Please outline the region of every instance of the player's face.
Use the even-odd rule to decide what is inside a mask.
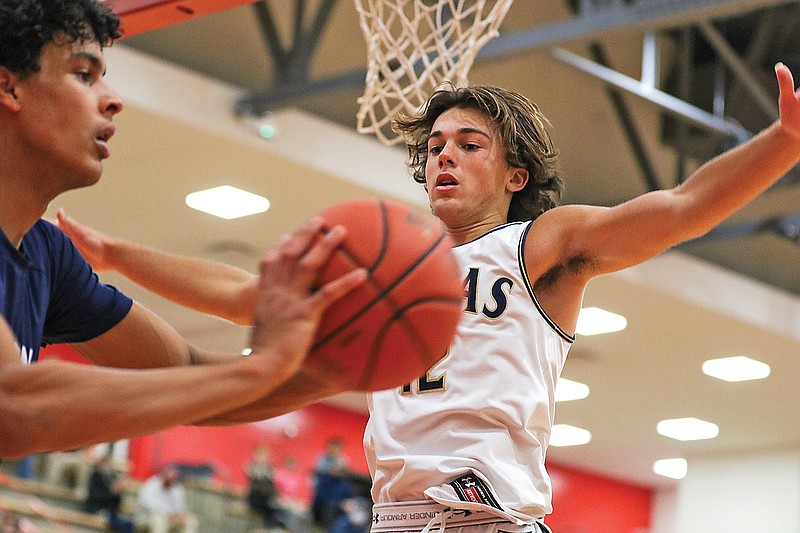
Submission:
[[[431,208],[436,216],[448,227],[455,228],[476,224],[496,225],[505,223],[509,205],[513,191],[508,184],[517,169],[511,168],[506,161],[504,144],[491,120],[478,110],[453,108],[440,115],[433,125],[428,143],[428,158],[426,168],[426,181]]]
[[[122,99],[104,82],[105,64],[101,47],[96,41],[67,43],[57,39],[43,48],[40,60],[41,69],[18,82],[15,88],[19,109],[20,139],[32,164],[39,167],[42,175],[47,175],[54,194],[73,188],[91,185],[99,179],[102,171],[102,161],[110,156],[109,141],[114,132],[113,118],[122,108]]]

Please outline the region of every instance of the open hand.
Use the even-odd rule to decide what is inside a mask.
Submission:
[[[277,363],[291,375],[298,370],[310,348],[323,313],[329,305],[366,280],[366,270],[358,269],[330,282],[315,290],[314,286],[322,269],[343,238],[346,230],[341,227],[336,227],[322,237],[322,220],[313,217],[292,236],[285,237],[267,253],[260,265],[260,275],[254,311],[251,344],[254,356],[261,352],[276,350],[283,359]]]
[[[79,223],[67,215],[63,209],[59,209],[57,212],[56,224],[72,241],[86,260],[92,267],[96,271],[112,270],[113,266],[111,264],[109,254],[107,253],[110,237],[98,231]]]

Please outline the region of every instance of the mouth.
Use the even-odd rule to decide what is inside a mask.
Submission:
[[[449,173],[443,172],[437,176],[435,182],[434,187],[439,190],[447,190],[455,187],[459,185],[458,181],[453,175]]]
[[[109,140],[114,135],[116,128],[113,124],[109,123],[101,129],[95,137],[95,142],[100,152],[101,159],[107,159],[110,155]]]

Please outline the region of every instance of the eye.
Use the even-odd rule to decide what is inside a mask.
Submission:
[[[438,145],[434,145],[429,147],[429,153],[433,155],[437,155],[442,151],[442,147]]]
[[[470,142],[468,142],[464,144],[464,149],[467,151],[473,151],[478,150],[480,149],[480,145],[476,143]]]

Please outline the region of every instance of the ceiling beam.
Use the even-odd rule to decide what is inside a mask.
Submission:
[[[747,13],[763,8],[786,4],[794,4],[798,1],[776,0],[639,0],[627,5],[602,8],[596,7],[586,13],[553,23],[512,32],[506,32],[486,44],[477,58],[493,58],[539,48],[547,48],[573,41],[597,41],[612,34],[616,37],[622,34],[668,29],[714,19],[725,18]]]
[[[688,120],[708,130],[733,137],[739,142],[743,142],[752,136],[750,132],[734,121],[727,120],[709,113],[665,92],[656,89],[649,85],[563,49],[557,48],[552,51],[553,56],[565,63],[577,68],[610,84],[658,105],[670,113]]]
[[[586,12],[552,23],[515,31],[504,31],[497,38],[488,42],[477,55],[476,62],[533,50],[550,48],[573,41],[597,41],[613,33],[617,36],[624,32],[639,32],[670,28],[747,13],[763,8],[787,4],[796,4],[797,0],[639,0],[625,6],[617,2],[608,7],[596,6]],[[331,91],[363,86],[367,73],[365,68],[317,81],[310,81],[246,96],[238,101],[235,112],[258,114],[286,105],[301,96],[319,95]]]

